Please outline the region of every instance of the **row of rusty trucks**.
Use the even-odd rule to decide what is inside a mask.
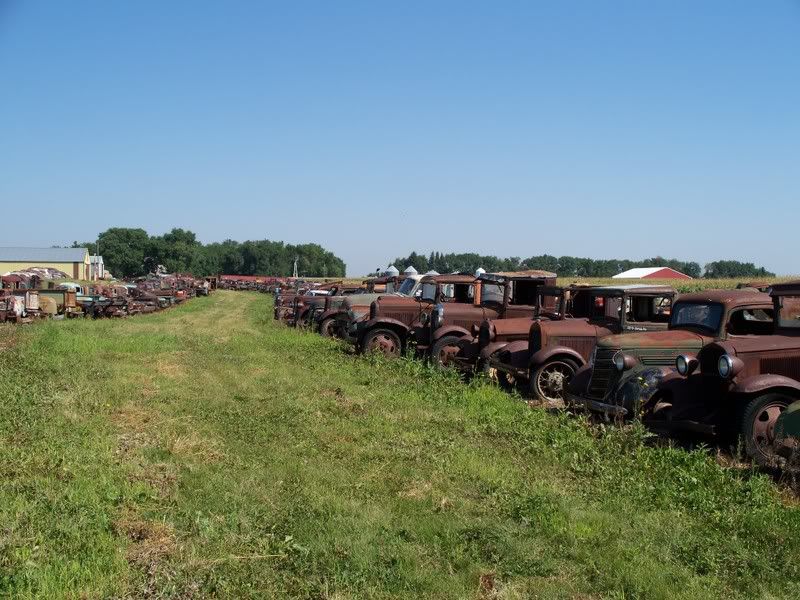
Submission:
[[[507,273],[427,275],[379,280],[384,289],[378,293],[365,282],[355,290],[340,290],[313,304],[310,325],[324,335],[336,335],[351,342],[359,352],[379,352],[392,358],[412,351],[438,366],[455,368],[467,375],[485,371],[504,388],[515,389],[541,403],[583,410],[607,420],[639,419],[657,432],[687,431],[724,439],[741,439],[748,454],[760,465],[787,465],[800,434],[800,283],[767,287],[745,284],[738,289],[678,294],[673,288],[659,285],[556,286],[555,274],[539,271]]]
[[[197,295],[207,295],[213,287],[208,280],[196,279],[186,274],[154,277],[144,277],[134,282],[91,285],[73,282],[51,282],[45,288],[40,281],[36,284],[43,287],[26,288],[17,280],[4,280],[0,282],[0,322],[27,323],[39,318],[108,317],[119,317],[152,312],[178,304]]]

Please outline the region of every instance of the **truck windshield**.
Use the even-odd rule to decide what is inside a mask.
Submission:
[[[483,283],[481,294],[481,300],[482,304],[491,303],[502,304],[503,302],[504,291],[502,286],[494,283]]]
[[[675,328],[698,327],[713,332],[719,331],[723,310],[723,305],[715,303],[698,303],[678,302],[673,306],[670,323],[670,328]]]
[[[417,282],[413,279],[410,278],[403,281],[397,292],[404,295],[411,295],[412,292]]]

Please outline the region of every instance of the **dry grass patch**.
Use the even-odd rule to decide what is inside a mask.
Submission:
[[[121,516],[114,523],[114,529],[117,535],[127,538],[130,542],[126,551],[126,559],[133,564],[142,567],[147,567],[161,561],[174,554],[178,548],[174,528],[167,522],[151,521],[140,518],[136,513],[126,509]]]
[[[166,445],[170,453],[182,459],[197,463],[206,464],[216,462],[224,458],[225,454],[221,448],[221,444],[216,440],[200,436],[195,431],[176,436]]]

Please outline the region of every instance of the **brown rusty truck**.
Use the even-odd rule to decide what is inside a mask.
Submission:
[[[437,305],[432,312],[430,321],[426,329],[429,349],[428,353],[434,363],[440,366],[454,366],[465,371],[473,370],[478,360],[479,348],[477,338],[481,322],[490,319],[532,318],[542,308],[543,290],[555,286],[556,274],[544,271],[529,270],[520,272],[486,273],[479,276],[481,291],[480,304]],[[552,309],[554,302],[551,298],[548,309]]]
[[[488,366],[496,371],[498,380],[504,387],[523,386],[532,398],[554,404],[562,402],[567,384],[578,369],[586,364],[598,340],[606,336],[627,331],[652,331],[665,330],[668,326],[671,304],[677,294],[673,288],[665,286],[630,285],[626,286],[597,286],[578,294],[573,300],[569,315],[561,320],[538,320],[530,325],[527,339],[513,342],[503,346],[488,357]]]
[[[379,297],[371,305],[368,319],[358,323],[356,335],[358,349],[363,352],[378,351],[388,356],[395,357],[401,355],[410,344],[414,344],[417,350],[424,353],[427,348],[428,337],[420,335],[429,321],[434,306],[451,306],[459,304],[480,306],[480,280],[476,280],[475,275],[461,274],[449,274],[447,275],[425,275],[420,280],[420,295],[415,297],[388,295]]]
[[[800,400],[800,282],[771,285],[772,311],[737,311],[733,321],[729,319],[725,338],[706,344],[697,352],[687,352],[678,356],[673,365],[652,367],[639,372],[635,380],[627,377],[619,392],[621,404],[653,430],[661,432],[687,431],[734,441],[738,437],[747,453],[758,465],[783,468],[789,447],[774,434],[779,418],[793,402]],[[678,305],[679,309],[705,313],[707,308]],[[711,325],[711,312],[720,312],[718,308],[709,310],[703,321]]]
[[[673,304],[668,329],[664,331],[629,333],[607,336],[598,341],[590,365],[580,371],[571,379],[566,396],[569,403],[584,407],[602,416],[623,419],[634,417],[642,406],[645,411],[652,400],[643,392],[632,402],[632,391],[643,385],[647,390],[658,386],[654,373],[664,367],[666,373],[673,371],[678,355],[695,355],[713,342],[743,343],[751,338],[773,333],[773,302],[769,295],[753,289],[732,290],[712,290],[680,295]]]

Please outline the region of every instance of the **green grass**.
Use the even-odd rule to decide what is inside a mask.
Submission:
[[[467,385],[412,360],[388,362],[349,355],[336,342],[281,327],[272,321],[269,297],[253,293],[220,292],[166,312],[123,320],[54,322],[0,330],[0,572],[0,594],[18,597],[63,597],[552,598],[800,598],[800,511],[771,479],[748,470],[722,469],[711,453],[649,446],[640,430],[597,429],[573,417],[536,410],[482,382]]]

